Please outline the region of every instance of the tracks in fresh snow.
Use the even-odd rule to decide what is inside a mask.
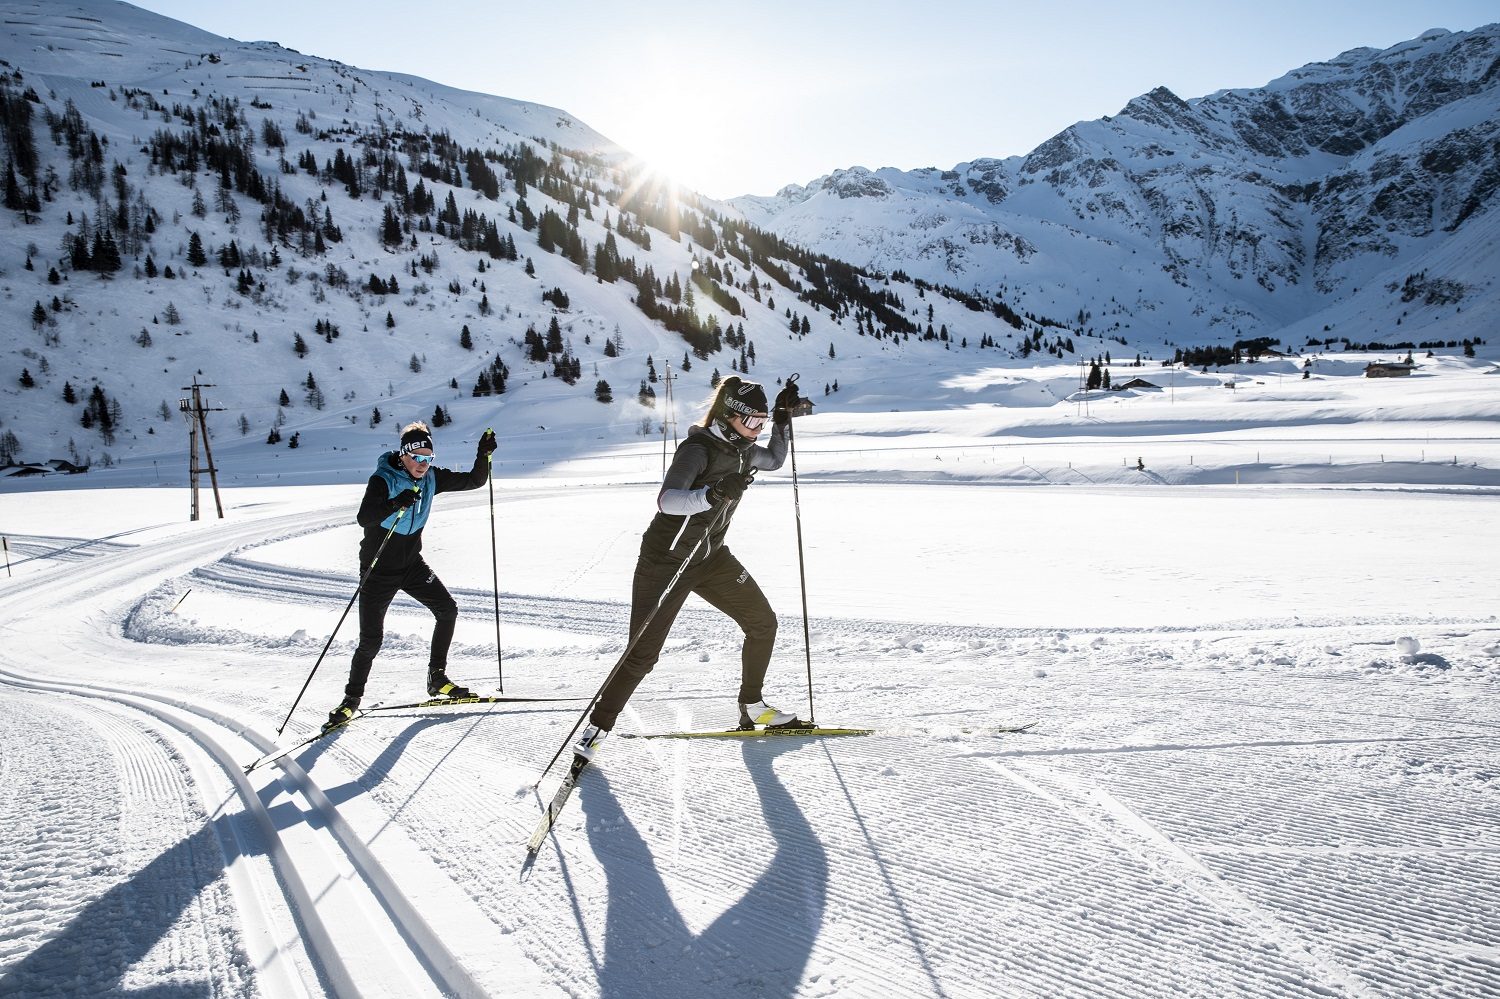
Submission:
[[[550,991],[458,886],[384,814],[358,798],[337,802],[293,759],[252,778],[242,774],[243,763],[273,748],[273,740],[197,699],[143,691],[108,683],[36,676],[36,663],[20,661],[8,650],[26,643],[0,641],[0,685],[12,698],[41,697],[83,719],[83,724],[61,739],[102,740],[116,747],[130,786],[153,786],[180,799],[191,786],[200,798],[209,843],[217,843],[223,876],[241,927],[241,939],[263,994],[282,996],[484,996],[503,991],[542,996]],[[109,599],[116,586],[133,592],[144,578],[188,568],[281,529],[307,526],[305,516],[228,524],[146,549],[101,556],[90,573],[40,577],[32,586],[0,594],[6,622],[0,632],[47,629],[60,660],[105,663],[119,652],[117,638],[69,612],[83,593],[96,602]],[[145,753],[117,735],[121,723],[155,732],[171,752]]]
[[[0,680],[18,690],[84,698],[111,714],[127,709],[146,716],[185,757],[200,791],[211,792],[227,776],[234,787],[233,807],[221,800],[209,820],[227,860],[225,868],[247,927],[246,950],[263,977],[267,994],[316,994],[322,989],[305,987],[308,967],[284,946],[289,916],[317,975],[335,996],[485,995],[485,989],[470,977],[436,928],[414,908],[394,877],[321,789],[294,761],[278,777],[258,786],[239,773],[243,760],[271,748],[272,740],[243,729],[229,719],[175,700],[94,684],[64,684],[31,680],[0,670]],[[246,853],[264,855],[275,875],[272,880],[256,876]],[[277,883],[285,886],[287,915],[268,910],[260,900],[280,894]]]

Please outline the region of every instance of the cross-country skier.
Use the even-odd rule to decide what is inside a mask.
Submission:
[[[720,384],[701,423],[693,426],[675,454],[658,495],[658,511],[644,535],[633,580],[630,634],[635,637],[648,617],[650,621],[603,690],[574,749],[575,754],[589,760],[613,726],[635,688],[654,667],[672,624],[688,596],[694,592],[733,619],[744,632],[739,703],[741,726],[800,724],[794,715],[765,704],[762,688],[777,633],[777,617],[754,579],[724,543],[735,511],[756,470],[780,469],[788,454],[791,410],[800,399],[792,382],[776,398],[775,416],[769,446],[755,444],[767,420],[767,398],[762,385],[731,376]],[[682,574],[674,588],[666,590],[680,569]]]
[[[446,661],[457,618],[457,605],[440,579],[421,556],[422,536],[436,493],[477,489],[489,480],[489,457],[497,447],[495,435],[488,429],[480,438],[473,467],[467,473],[435,466],[432,434],[425,423],[415,422],[403,427],[398,450],[382,453],[369,480],[356,518],[364,533],[359,552],[360,571],[365,580],[359,596],[359,639],[342,703],[330,713],[327,728],[350,719],[360,703],[373,662],[382,645],[385,613],[398,591],[405,592],[428,608],[436,619],[432,635],[427,684],[428,696],[458,698],[473,696],[471,691],[452,682],[446,675]],[[376,561],[375,556],[388,532],[390,536]]]

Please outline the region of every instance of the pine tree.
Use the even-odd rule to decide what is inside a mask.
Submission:
[[[187,260],[192,266],[199,267],[206,265],[208,259],[200,236],[195,230],[190,236]]]
[[[612,390],[607,381],[601,379],[596,383],[595,394],[596,400],[602,403],[610,403],[613,401],[612,396]]]
[[[469,350],[473,350],[473,342],[469,326],[465,325],[462,328],[459,342],[462,349]]]
[[[31,388],[35,387],[35,381],[28,368],[24,368],[20,377],[20,385],[24,388]]]
[[[70,382],[65,381],[62,394],[63,401],[67,404],[71,405],[76,404],[77,400],[76,393]]]

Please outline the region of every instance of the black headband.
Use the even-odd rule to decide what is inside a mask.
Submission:
[[[436,450],[434,449],[429,431],[413,428],[402,435],[400,450],[402,454],[411,454],[421,449]]]

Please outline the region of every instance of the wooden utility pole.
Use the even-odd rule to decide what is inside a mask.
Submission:
[[[201,389],[215,386],[209,384],[199,385],[195,375],[191,386],[182,387],[184,391],[191,391],[191,398],[179,399],[179,408],[187,421],[189,432],[189,459],[191,510],[190,521],[200,520],[199,487],[199,478],[203,471],[199,462],[198,443],[201,435],[203,452],[210,478],[219,520],[224,517],[217,479],[216,468],[213,462],[205,413],[212,411],[223,411],[222,407],[205,408],[202,401]]]

